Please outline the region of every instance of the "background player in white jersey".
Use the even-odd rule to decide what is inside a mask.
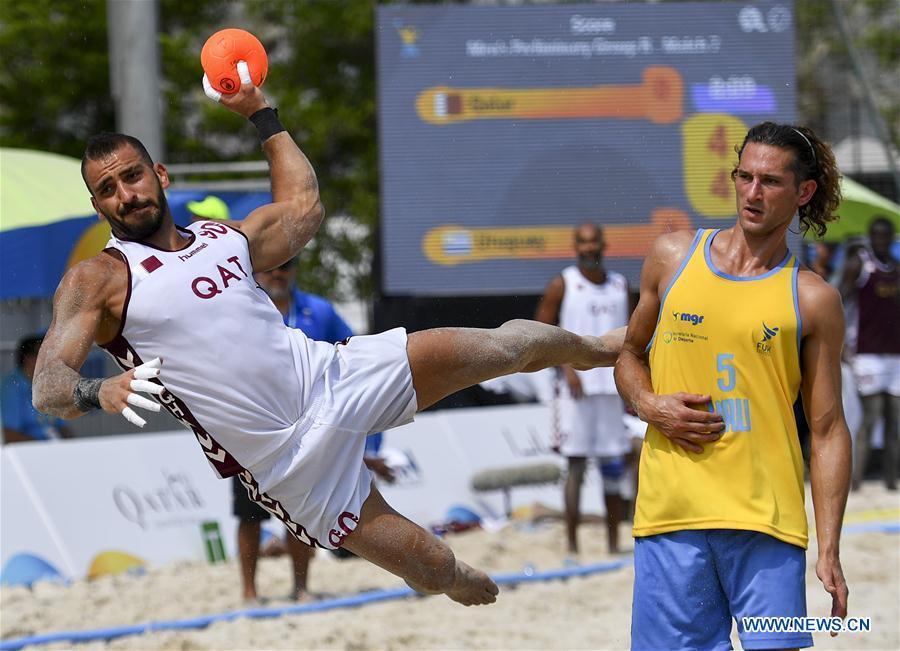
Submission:
[[[623,422],[624,406],[618,394],[611,369],[598,368],[585,371],[577,371],[570,365],[562,365],[559,370],[563,377],[559,383],[558,414],[554,446],[568,460],[568,473],[564,491],[568,553],[575,558],[578,553],[577,530],[580,519],[580,496],[588,456],[597,459],[602,477],[604,501],[607,513],[608,545],[610,553],[619,552],[618,527],[623,515],[623,490],[626,479],[625,456],[632,448]],[[622,275],[605,269],[603,265],[604,240],[601,228],[596,224],[584,223],[575,230],[575,249],[578,264],[566,268],[548,284],[537,311],[536,319],[582,335],[598,335],[628,324],[629,298],[627,281]]]
[[[239,475],[255,498],[307,544],[330,548],[343,547],[401,577],[418,592],[446,595],[465,606],[495,602],[498,588],[487,575],[457,560],[445,544],[392,509],[373,486],[362,460],[365,435],[409,422],[414,414],[455,391],[495,376],[567,364],[583,369],[613,364],[621,346],[622,332],[600,338],[576,335],[549,325],[517,319],[494,329],[439,328],[407,335],[403,329],[351,339],[346,346],[315,342],[285,326],[279,313],[251,275],[287,262],[314,236],[324,216],[315,173],[241,62],[238,67],[244,83],[236,94],[214,98],[255,125],[269,163],[273,201],[231,226],[216,222],[197,222],[182,230],[175,225],[163,192],[170,182],[165,166],[153,162],[140,142],[123,134],[106,134],[89,140],[81,170],[98,216],[109,223],[113,234],[107,250],[68,271],[54,297],[54,315],[37,363],[33,399],[38,410],[70,419],[96,407],[141,422],[131,407],[160,408],[138,392],[148,392],[194,433],[219,476]],[[94,382],[78,374],[93,340],[107,348],[126,371],[119,375]]]

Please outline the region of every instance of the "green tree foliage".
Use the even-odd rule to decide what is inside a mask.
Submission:
[[[378,215],[378,197],[374,31],[374,3],[366,1],[344,2],[295,2],[290,0],[249,3],[247,7],[247,20],[261,26],[259,33],[270,53],[271,93],[276,94],[281,117],[316,166],[324,205],[330,215],[351,216],[363,229],[322,229],[311,247],[304,251],[299,270],[304,286],[326,290],[333,288],[338,262],[349,268],[367,268],[374,244],[372,239]],[[368,296],[372,290],[371,277],[366,274],[355,277],[356,293]],[[362,239],[353,231],[363,231]]]
[[[879,111],[887,126],[893,143],[900,146],[900,14],[896,0],[837,0],[844,14],[853,43],[860,56]],[[799,113],[805,123],[820,132],[825,132],[827,107],[824,73],[831,71],[852,76],[853,70],[847,49],[836,23],[830,0],[795,0],[798,55]]]
[[[3,146],[39,149],[80,157],[85,136],[101,125],[111,125],[114,120],[114,109],[110,99],[105,4],[104,0],[87,0],[80,2],[58,2],[54,0],[30,0],[26,2],[0,2],[0,47],[3,63],[0,67],[0,92],[3,98],[0,108],[0,142]]]
[[[366,296],[373,291],[369,268],[378,213],[374,65],[374,1],[340,2],[251,1],[245,2],[159,0],[159,36],[167,163],[252,160],[262,159],[254,132],[244,120],[209,101],[202,92],[199,53],[206,38],[220,28],[239,26],[258,35],[270,55],[270,70],[264,91],[317,169],[325,209],[342,228],[325,227],[301,255],[300,281],[307,289],[345,299],[347,293]],[[4,52],[4,64],[0,69],[0,90],[4,98],[0,112],[0,145],[38,149],[80,157],[86,137],[94,132],[115,129],[114,107],[110,94],[106,0],[29,0],[25,2],[0,2],[0,51]],[[343,296],[334,296],[339,286]]]
[[[304,287],[339,299],[370,295],[374,285],[368,272],[378,214],[378,183],[374,33],[375,0],[253,0],[241,2],[214,0],[158,0],[165,143],[168,163],[256,160],[262,159],[253,131],[241,118],[213,104],[202,94],[199,55],[204,40],[218,28],[240,26],[258,35],[270,55],[270,71],[264,89],[287,126],[317,168],[325,208],[332,217],[301,256],[300,281]],[[94,132],[115,128],[114,108],[110,95],[106,0],[7,0],[0,3],[0,93],[0,145],[45,150],[80,157],[85,137]],[[861,0],[848,4],[852,31],[878,71],[873,80],[881,95],[880,105],[897,142],[900,103],[897,99],[896,71],[900,68],[900,32],[897,28],[896,0]],[[797,0],[801,119],[821,128],[825,123],[822,85],[817,75],[824,60],[846,58],[827,1]]]

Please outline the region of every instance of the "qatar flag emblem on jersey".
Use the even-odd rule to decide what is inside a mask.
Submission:
[[[163,265],[163,264],[155,255],[151,255],[140,263],[141,265],[147,273],[151,273]]]

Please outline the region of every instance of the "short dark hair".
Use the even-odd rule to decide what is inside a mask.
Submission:
[[[798,182],[813,180],[817,182],[817,188],[810,201],[798,210],[801,228],[804,232],[811,229],[819,239],[826,233],[827,223],[837,219],[836,211],[842,199],[840,182],[841,178],[833,152],[828,144],[818,138],[809,127],[764,122],[751,127],[740,146],[734,146],[739,158],[747,144],[751,142],[772,146],[792,151],[795,159],[790,167]],[[736,175],[737,164],[732,172],[732,179]]]
[[[22,338],[18,343],[16,351],[16,364],[20,369],[24,367],[24,361],[27,356],[37,356],[43,340],[43,336],[32,335],[27,337]]]
[[[126,134],[107,132],[102,132],[90,136],[87,141],[81,164],[81,174],[86,185],[91,191],[86,178],[86,168],[88,160],[95,161],[111,154],[124,145],[129,145],[134,148],[147,163],[152,167],[153,161],[142,142],[136,138]]]

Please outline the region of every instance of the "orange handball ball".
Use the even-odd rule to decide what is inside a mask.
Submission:
[[[227,28],[217,32],[208,38],[201,51],[201,64],[213,88],[224,94],[234,94],[239,90],[241,82],[236,67],[238,60],[247,61],[252,81],[256,86],[261,86],[265,80],[268,68],[268,58],[262,43],[250,32],[235,28]]]

